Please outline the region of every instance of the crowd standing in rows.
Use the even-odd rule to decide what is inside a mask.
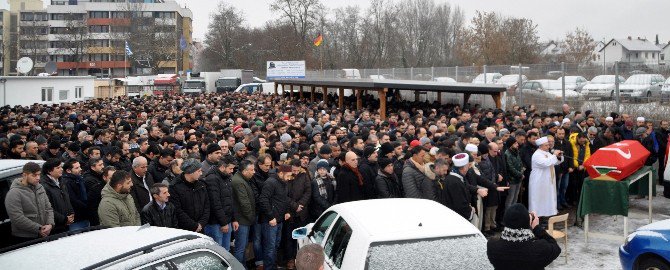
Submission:
[[[623,140],[638,140],[652,153],[646,165],[664,164],[669,128],[668,120],[655,123],[623,114],[595,115],[589,111],[574,111],[566,105],[558,112],[539,112],[532,106],[525,108],[515,106],[507,111],[470,106],[444,105],[422,102],[391,101],[388,119],[382,120],[371,97],[365,97],[365,110],[354,111],[355,100],[346,99],[347,108],[337,109],[332,105],[258,94],[223,93],[198,96],[160,96],[137,98],[98,99],[72,104],[3,108],[0,118],[0,154],[3,159],[45,160],[45,164],[28,163],[23,170],[23,177],[13,183],[5,201],[12,224],[13,241],[18,243],[62,232],[98,225],[115,227],[145,224],[178,228],[208,235],[242,262],[248,261],[247,243],[253,246],[253,262],[257,268],[274,269],[278,263],[294,269],[297,243],[291,239],[291,231],[316,220],[323,211],[335,204],[360,200],[390,198],[417,198],[433,200],[448,207],[480,228],[487,237],[502,231],[501,241],[520,242],[541,239],[551,245],[541,258],[533,257],[533,265],[544,266],[556,257],[555,241],[540,229],[548,217],[577,204],[585,172],[583,162],[599,148]],[[497,252],[503,245],[489,245],[489,258],[494,265],[509,254]],[[661,166],[658,179],[663,182]]]

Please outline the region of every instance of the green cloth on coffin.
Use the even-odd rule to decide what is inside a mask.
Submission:
[[[630,185],[631,179],[635,179],[651,171],[654,179],[655,173],[650,166],[645,166],[622,181],[593,180],[589,177],[585,177],[583,185],[578,208],[577,213],[580,217],[593,213],[611,215],[616,215],[627,216],[629,207],[628,194],[642,195],[648,195],[648,175]],[[655,194],[655,184],[653,190]]]

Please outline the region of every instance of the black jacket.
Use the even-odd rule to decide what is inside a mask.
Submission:
[[[396,175],[394,174],[389,175],[384,172],[379,171],[375,181],[376,181],[376,186],[377,190],[378,198],[402,198],[401,184]]]
[[[75,222],[86,220],[88,220],[90,215],[89,213],[87,199],[88,196],[83,177],[74,175],[72,174],[64,173],[61,179],[67,186],[68,195],[75,214]]]
[[[210,213],[209,224],[217,224],[224,226],[232,222],[233,220],[233,194],[231,177],[223,174],[218,168],[212,168],[207,174],[203,180],[207,188],[210,205]]]
[[[323,197],[320,193],[318,184],[316,179],[311,181],[311,200],[309,210],[311,220],[316,220],[323,212],[335,203],[335,187],[332,182],[333,179],[330,177],[323,178],[326,191],[326,197]]]
[[[569,142],[565,139],[562,140],[556,139],[554,149],[562,151],[564,155],[571,156],[572,148]],[[555,166],[555,170],[557,174],[564,174],[568,173],[570,166],[570,162],[565,161],[567,162],[563,162],[560,164]]]
[[[477,191],[479,186],[486,188],[490,190],[495,190],[498,186],[493,183],[476,174],[472,167],[470,168],[466,174],[465,178],[465,182],[467,187],[470,192],[471,196],[471,202],[473,206],[476,205],[477,199]],[[492,196],[491,192],[489,192],[489,196]]]
[[[310,178],[306,170],[296,175],[295,174],[295,178],[287,183],[288,195],[290,199],[289,206],[290,208],[291,220],[299,222],[305,222],[308,218],[309,208],[311,204],[311,191],[312,187]],[[304,208],[299,212],[296,211],[300,204]]]
[[[170,168],[161,165],[159,161],[159,158],[155,158],[148,167],[148,172],[147,170],[148,175],[151,175],[154,181],[161,181],[165,178],[166,174],[165,171]]]
[[[61,178],[59,185],[57,184],[47,176],[43,174],[40,181],[43,186],[44,187],[54,212],[54,220],[55,224],[52,230],[52,234],[68,231],[67,218],[68,215],[75,214],[69,198],[67,187]]]
[[[341,166],[337,172],[336,179],[336,191],[337,203],[342,203],[346,202],[362,200],[364,199],[363,186],[359,184],[358,176],[352,170],[345,166]]]
[[[532,156],[537,149],[537,146],[534,145],[529,142],[527,142],[522,146],[520,148],[520,156],[525,169],[524,173],[525,177],[524,181],[528,181],[532,167]]]
[[[99,174],[93,171],[90,171],[84,174],[84,179],[87,191],[88,198],[87,202],[87,206],[89,213],[89,220],[92,226],[99,225],[98,207],[102,198],[101,195],[102,190],[106,184],[103,179],[101,174]]]
[[[167,201],[165,208],[161,210],[159,205],[154,201],[144,206],[140,214],[142,224],[149,224],[152,226],[166,227],[173,228],[178,228],[178,221],[175,206],[171,203]]]
[[[445,188],[446,193],[445,200],[445,205],[449,208],[463,217],[467,220],[471,219],[472,212],[471,203],[472,200],[470,191],[469,191],[464,179],[459,175],[457,177],[457,173],[452,173],[447,175],[444,181],[446,185]]]
[[[379,168],[378,164],[371,162],[367,159],[363,159],[358,168],[360,172],[364,179],[363,183],[363,187],[364,195],[366,199],[374,199],[378,197],[377,191],[375,185],[375,181]]]
[[[144,185],[142,178],[138,176],[132,171],[130,172],[133,185],[131,188],[131,192],[130,193],[133,198],[137,211],[141,212],[144,206],[151,202],[150,192],[149,190],[154,183],[152,176],[149,172],[145,173],[146,188]]]
[[[175,206],[178,219],[179,228],[191,231],[195,231],[200,224],[204,230],[204,226],[208,223],[210,216],[210,207],[207,189],[204,183],[200,181],[195,181],[194,183],[190,183],[185,180],[182,174],[176,184],[170,187],[170,192],[171,196],[170,200]]]
[[[279,180],[273,176],[266,180],[263,186],[261,194],[258,203],[260,207],[259,219],[259,223],[266,223],[276,218],[277,223],[282,223],[284,220],[285,214],[290,212],[289,205],[290,199],[288,196],[288,187],[286,182]]]
[[[487,255],[489,260],[496,270],[515,269],[543,269],[556,259],[560,255],[561,250],[555,239],[539,226],[532,230],[537,239],[523,242],[513,242],[500,239],[498,240],[492,238],[487,244]]]
[[[256,204],[257,202],[258,204],[258,199],[260,195],[265,182],[269,177],[270,170],[268,173],[262,171],[258,165],[256,163],[255,168],[255,173],[252,177],[252,179],[250,183],[255,195]]]

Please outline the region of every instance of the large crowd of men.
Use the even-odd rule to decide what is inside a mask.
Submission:
[[[159,96],[136,98],[97,99],[73,104],[35,105],[28,107],[3,107],[0,116],[0,157],[4,159],[44,160],[44,164],[29,163],[24,166],[22,178],[13,183],[4,203],[11,220],[13,240],[18,243],[58,233],[99,225],[115,227],[146,224],[184,229],[208,235],[242,262],[252,263],[259,269],[274,269],[279,264],[291,269],[295,268],[296,242],[290,238],[292,230],[313,222],[330,206],[351,201],[388,198],[417,198],[433,200],[448,207],[480,228],[489,237],[503,230],[505,210],[520,202],[543,219],[577,205],[583,179],[587,176],[582,162],[598,149],[622,140],[639,140],[651,153],[646,165],[657,163],[661,183],[669,130],[668,120],[655,123],[623,114],[596,115],[589,111],[580,112],[565,105],[556,112],[539,112],[533,107],[513,107],[506,111],[469,106],[390,100],[388,119],[382,120],[372,97],[364,96],[364,110],[354,110],[355,100],[347,99],[344,109],[331,104],[257,94],[223,93],[197,96]],[[253,259],[245,249],[251,244]]]

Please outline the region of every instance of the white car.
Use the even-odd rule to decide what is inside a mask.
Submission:
[[[670,76],[665,82],[662,87],[661,92],[661,101],[666,101],[670,100]]]
[[[587,79],[582,76],[565,76],[565,89],[568,90],[573,90],[579,92],[581,92],[582,88],[590,82]],[[563,77],[559,77],[556,81],[560,83],[562,88],[562,83]]]
[[[624,84],[620,85],[619,92],[621,97],[629,97],[635,99],[658,97],[662,96],[661,95],[661,89],[665,80],[663,76],[659,74],[637,74],[633,75],[626,80]]]
[[[517,74],[514,74],[510,75],[505,75],[501,77],[501,78],[497,80],[496,84],[505,85],[508,89],[512,88],[516,88],[516,87],[519,82],[519,75]],[[525,74],[521,76],[522,82],[522,84],[528,80]]]
[[[324,248],[325,256],[324,269],[370,270],[387,269],[493,269],[486,254],[486,240],[478,229],[466,220],[448,208],[434,201],[417,199],[377,199],[338,204],[327,209],[315,222],[293,231],[292,236],[298,240],[299,247],[313,243],[319,244]]]
[[[529,95],[538,98],[542,98],[555,99],[562,98],[562,83],[558,81],[545,79],[546,80],[531,80],[524,83],[521,89],[524,95]],[[565,93],[566,99],[576,99],[582,96],[578,92],[574,90],[570,90],[566,88]]]
[[[452,83],[456,83],[458,82],[454,79],[450,77],[437,77],[432,80],[436,82]]]
[[[274,94],[274,83],[270,82],[272,83],[255,83],[243,84],[233,91],[235,93],[245,93],[252,94],[258,92],[268,95]],[[277,90],[279,95],[283,94],[283,90],[281,85],[279,85]],[[294,89],[294,93],[299,91],[296,86],[296,89]]]
[[[615,94],[615,75],[600,75],[595,77],[586,85],[582,89],[581,93],[585,98],[594,97],[606,99],[613,99]],[[623,84],[625,82],[625,78],[623,76],[619,76],[619,84]]]
[[[472,82],[473,83],[488,84],[492,84],[496,83],[498,79],[499,79],[504,76],[500,73],[487,73],[485,74],[483,73],[474,78]]]
[[[145,225],[121,227],[97,230],[95,227],[53,236],[53,239],[44,239],[37,243],[0,254],[0,269],[209,269],[215,269],[228,270],[245,268],[232,255],[206,235],[177,229]],[[50,254],[38,259],[33,257],[38,254]],[[75,234],[68,236],[64,234]]]

